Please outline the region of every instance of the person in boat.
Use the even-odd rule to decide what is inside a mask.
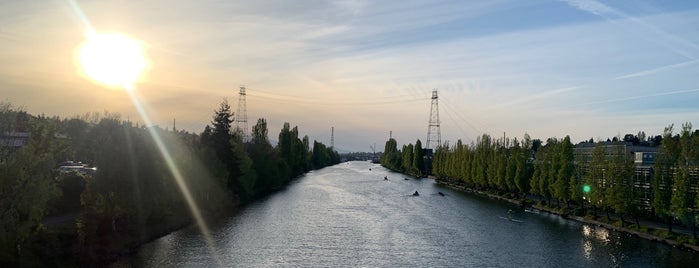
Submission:
[[[388,180],[387,175],[386,177],[385,175],[384,180]]]
[[[418,190],[417,192],[416,190],[413,194],[413,196],[419,196]]]

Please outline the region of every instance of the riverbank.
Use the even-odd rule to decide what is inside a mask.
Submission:
[[[569,220],[572,220],[605,228],[611,230],[625,233],[649,240],[669,245],[673,247],[695,252],[699,255],[699,246],[674,239],[673,238],[678,237],[686,241],[691,239],[691,236],[687,236],[683,234],[674,233],[670,233],[665,230],[660,229],[655,225],[651,226],[646,224],[640,224],[640,227],[635,229],[624,227],[625,223],[620,220],[608,222],[597,220],[591,215],[584,217],[572,215],[566,211],[565,213],[558,209],[536,204],[534,200],[525,198],[521,199],[514,199],[470,188],[465,185],[437,178],[433,176],[427,177],[433,179],[439,184],[453,189],[459,191],[487,197],[491,199],[510,203],[521,207],[524,209],[532,208],[544,212],[557,215]],[[664,236],[656,235],[658,233]]]

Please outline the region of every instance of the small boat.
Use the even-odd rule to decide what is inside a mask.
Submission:
[[[523,211],[530,213],[539,214],[540,214],[540,210],[531,208],[528,208]]]
[[[385,175],[384,180],[388,180],[388,179]]]
[[[445,196],[445,194],[441,192],[439,192],[437,193],[441,196]]]
[[[416,190],[413,194],[413,196],[419,196],[418,190],[417,192]]]
[[[523,221],[509,217],[500,217],[500,219],[507,220],[512,222],[523,223]]]
[[[410,179],[406,178],[404,178],[405,181],[406,179],[406,181]]]

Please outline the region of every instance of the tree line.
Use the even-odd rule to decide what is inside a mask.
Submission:
[[[421,142],[419,139],[413,144],[404,145],[401,151],[398,151],[397,146],[397,141],[392,138],[386,142],[383,154],[381,155],[380,162],[382,166],[395,171],[409,174],[418,177],[424,177],[426,168],[424,160],[425,153],[424,153]]]
[[[95,113],[64,119],[58,117],[34,116],[8,103],[0,103],[0,135],[2,142],[0,149],[0,264],[12,266],[101,265],[118,254],[149,240],[190,224],[192,219],[188,205],[172,174],[165,157],[170,158],[182,176],[183,181],[202,214],[209,219],[226,215],[239,205],[281,188],[294,178],[311,170],[339,163],[339,155],[334,150],[317,141],[310,144],[308,136],[300,138],[298,128],[285,123],[279,134],[279,143],[274,147],[269,140],[266,119],[259,119],[252,129],[249,141],[243,141],[241,131],[232,127],[233,115],[226,100],[215,111],[210,125],[200,134],[175,129],[169,130],[154,126],[140,126],[111,113]],[[97,170],[94,174],[79,172],[60,172],[57,166],[67,160],[81,161]],[[10,133],[30,133],[21,146],[8,146]],[[45,222],[48,216],[75,217],[68,224]],[[163,156],[151,134],[156,132],[167,149],[167,154]]]
[[[699,195],[697,191],[699,184],[699,130],[693,131],[691,123],[684,123],[680,133],[674,133],[673,124],[665,128],[662,136],[646,137],[643,131],[637,135],[629,134],[621,138],[596,143],[592,140],[581,142],[595,145],[589,158],[575,159],[574,146],[569,136],[559,139],[554,137],[546,140],[532,139],[527,133],[522,140],[506,138],[495,139],[485,133],[470,144],[464,144],[460,139],[453,145],[444,142],[433,154],[431,172],[437,179],[459,184],[472,189],[496,193],[520,199],[534,198],[548,205],[563,208],[577,208],[574,212],[582,216],[590,209],[596,216],[598,210],[606,211],[607,219],[612,212],[620,217],[622,222],[627,218],[633,218],[640,229],[639,218],[644,217],[655,220],[662,219],[668,223],[668,230],[672,233],[672,223],[680,222],[692,228],[695,240],[698,219]],[[645,183],[637,176],[633,156],[625,151],[626,144],[658,147],[657,158],[653,166],[653,174],[649,190],[633,186]],[[406,170],[400,159],[402,155],[411,153],[410,145],[404,146],[402,152],[398,150],[394,138],[387,141],[381,164],[389,168],[400,171]],[[650,210],[640,201],[647,195],[650,199]]]

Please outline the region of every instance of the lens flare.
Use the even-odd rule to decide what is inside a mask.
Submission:
[[[151,137],[155,142],[156,146],[158,149],[174,179],[181,193],[185,199],[194,218],[198,226],[206,241],[206,243],[212,255],[220,267],[223,267],[223,264],[218,256],[210,231],[203,217],[199,208],[191,194],[182,174],[172,158],[170,153],[155,129],[151,127],[148,131]],[[154,125],[134,92],[134,86],[129,86],[131,87],[125,88],[131,100],[145,124],[148,126]]]
[[[141,42],[121,34],[115,33],[102,34],[95,32],[82,10],[74,0],[67,0],[86,32],[87,39],[79,50],[79,62],[84,74],[91,79],[110,87],[119,87],[125,90],[146,126],[153,126],[152,122],[134,91],[136,82],[144,71],[150,66],[143,50]],[[160,136],[154,128],[148,128],[148,132],[155,143],[170,172],[187,204],[191,213],[205,240],[211,254],[219,267],[223,267],[223,263],[219,257],[208,227],[180,171]]]

